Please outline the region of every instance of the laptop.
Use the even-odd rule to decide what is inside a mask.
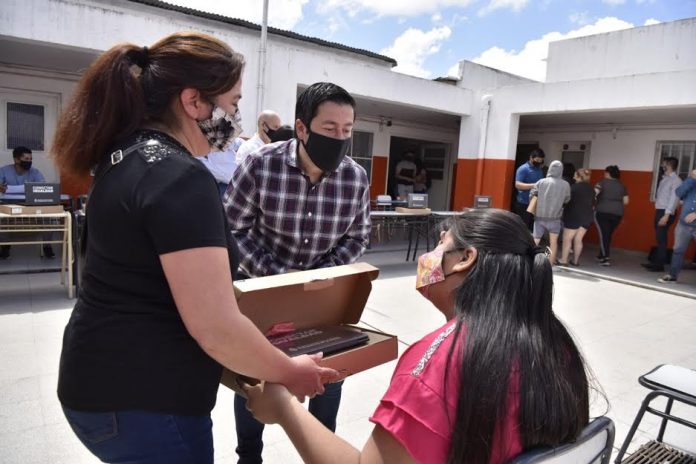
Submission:
[[[428,208],[428,194],[414,193],[408,193],[408,208]]]
[[[60,204],[60,183],[32,182],[28,182],[24,184],[25,192],[25,199],[24,204],[28,206],[37,206],[56,205]]]

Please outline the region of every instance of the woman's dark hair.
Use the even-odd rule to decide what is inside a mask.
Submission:
[[[492,452],[492,446],[496,425],[504,422],[510,407],[507,400],[511,376],[519,382],[519,415],[517,419],[523,449],[538,446],[552,446],[575,439],[589,420],[588,380],[583,360],[571,336],[552,310],[552,268],[547,256],[538,249],[522,220],[512,212],[496,209],[471,209],[450,223],[449,228],[457,248],[474,247],[478,258],[456,293],[456,309],[457,325],[453,335],[466,337],[466,343],[452,345],[450,356],[458,356],[461,386],[447,463],[489,463]]]
[[[356,103],[353,97],[344,89],[336,84],[324,82],[320,82],[311,85],[300,94],[296,103],[296,109],[295,111],[296,119],[300,119],[308,129],[317,112],[318,108],[324,102],[329,101],[340,104],[349,105],[355,109]]]
[[[618,166],[616,165],[610,165],[605,168],[605,171],[614,179],[619,179],[620,177],[620,170]]]
[[[176,33],[162,39],[149,48],[127,43],[116,45],[104,53],[86,70],[77,87],[74,97],[61,116],[52,147],[52,154],[62,172],[70,176],[84,176],[95,166],[113,143],[130,135],[146,121],[157,121],[174,124],[169,111],[170,105],[179,93],[186,88],[198,89],[204,97],[212,98],[231,89],[240,79],[244,64],[243,56],[218,39],[200,33]]]

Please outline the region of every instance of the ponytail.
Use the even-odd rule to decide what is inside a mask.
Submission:
[[[52,154],[64,174],[73,177],[82,177],[87,175],[114,142],[129,135],[142,124],[145,112],[144,94],[137,75],[136,62],[143,62],[143,49],[131,44],[121,44],[113,47],[98,58],[87,70],[78,85],[73,98],[62,114],[58,124],[52,148]]]
[[[171,115],[171,102],[186,88],[197,89],[203,97],[210,99],[231,89],[239,81],[244,65],[244,58],[223,42],[213,37],[197,33],[176,33],[162,39],[149,48],[128,44],[116,45],[100,56],[87,70],[78,84],[74,97],[60,117],[52,147],[52,154],[63,175],[80,178],[86,176],[112,145],[129,136],[147,121],[157,121],[167,124],[176,124]]]

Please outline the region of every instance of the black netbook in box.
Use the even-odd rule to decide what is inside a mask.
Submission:
[[[56,205],[60,204],[60,183],[32,182],[28,182],[24,184],[25,190],[25,205],[30,206],[39,206]]]

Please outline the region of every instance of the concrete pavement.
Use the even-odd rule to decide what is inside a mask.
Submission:
[[[601,395],[595,395],[591,410],[595,416],[607,412],[617,424],[616,448],[621,444],[646,390],[638,385],[637,377],[663,362],[696,368],[696,346],[693,335],[696,325],[696,300],[689,298],[558,269],[555,273],[555,295],[554,308],[576,337],[609,402],[609,408]],[[0,463],[91,463],[97,461],[80,444],[63,418],[55,392],[62,332],[74,303],[58,283],[57,273],[0,275]],[[382,269],[362,317],[362,323],[399,336],[401,349],[444,323],[443,317],[414,290],[415,262],[404,262],[405,250],[384,248],[372,250],[363,259]],[[337,433],[360,448],[373,429],[368,420],[388,384],[394,366],[392,362],[348,379],[344,386],[343,402],[339,413]],[[236,463],[232,392],[221,386],[213,414],[217,463]],[[290,463],[301,462],[289,441],[278,427],[272,425],[266,432],[264,458],[267,463]],[[696,453],[696,432],[677,425],[669,425],[665,440]],[[653,418],[646,418],[631,449],[655,436],[659,422]],[[683,411],[692,421],[696,420],[696,411]],[[689,284],[681,284],[684,289],[695,293]]]

